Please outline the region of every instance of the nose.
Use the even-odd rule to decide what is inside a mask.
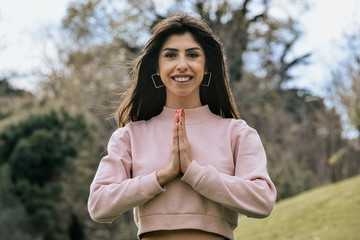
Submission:
[[[177,70],[181,72],[183,72],[187,70],[188,66],[188,64],[186,60],[185,56],[181,56],[180,55],[179,60],[177,64]]]

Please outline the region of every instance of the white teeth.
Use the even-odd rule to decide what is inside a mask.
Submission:
[[[174,77],[175,81],[181,82],[185,82],[191,79],[189,78],[191,77],[175,77],[175,79]]]

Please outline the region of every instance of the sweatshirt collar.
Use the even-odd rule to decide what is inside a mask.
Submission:
[[[186,125],[190,125],[202,123],[207,121],[211,119],[214,115],[210,110],[208,106],[208,105],[198,107],[189,109],[184,109],[185,113],[185,121]],[[162,112],[157,116],[159,120],[165,121],[169,121],[173,122],[174,120],[175,109],[169,108],[165,106],[164,106]]]

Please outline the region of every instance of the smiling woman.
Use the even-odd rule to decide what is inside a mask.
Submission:
[[[198,239],[214,240],[234,239],[233,232],[238,223],[238,213],[259,218],[268,216],[272,210],[276,197],[276,189],[267,172],[265,152],[257,132],[240,119],[230,90],[224,54],[220,43],[209,27],[200,19],[181,13],[169,17],[160,22],[153,30],[153,34],[136,63],[132,72],[133,82],[118,110],[119,129],[114,132],[108,144],[108,155],[102,159],[90,189],[88,205],[90,216],[97,222],[111,222],[124,212],[133,209],[136,223],[138,227],[138,238],[145,240],[179,240]]]
[[[195,40],[189,32],[179,35],[172,35],[165,43],[159,55],[159,67],[160,76],[166,88],[166,101],[165,106],[176,109],[201,107],[201,105],[199,88],[204,76],[205,68],[205,55],[203,49]]]

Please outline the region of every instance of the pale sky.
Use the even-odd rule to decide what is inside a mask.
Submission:
[[[13,85],[34,91],[35,78],[30,75],[37,69],[45,68],[43,63],[45,36],[45,29],[60,25],[62,19],[65,15],[70,0],[57,0],[53,1],[45,0],[0,0],[0,76],[10,76],[12,72],[17,72],[20,76],[12,80]],[[354,22],[360,23],[360,0],[309,0],[311,9],[305,14],[299,17],[304,34],[296,46],[294,54],[302,54],[308,52],[313,52],[310,65],[299,68],[296,72],[298,79],[290,84],[295,86],[310,89],[313,93],[323,97],[324,93],[322,90],[327,83],[329,68],[338,59],[337,55],[336,44],[338,44],[344,31],[349,31],[354,28]]]
[[[304,15],[299,18],[304,32],[302,39],[297,43],[295,52],[299,54],[304,53],[309,51],[313,53],[311,60],[311,64],[300,68],[296,71],[300,79],[293,84],[299,87],[304,87],[311,90],[324,98],[324,91],[322,90],[328,82],[330,68],[335,66],[339,59],[343,57],[338,47],[343,42],[343,34],[353,32],[360,29],[360,0],[311,0],[312,4],[312,9]]]
[[[22,76],[14,79],[12,82],[15,86],[32,90],[34,90],[35,77],[29,76],[39,68],[43,68],[44,44],[45,39],[44,35],[46,31],[45,29],[60,25],[61,19],[65,16],[67,7],[69,0],[57,0],[53,1],[45,0],[0,0],[0,76],[10,76],[12,71]]]

